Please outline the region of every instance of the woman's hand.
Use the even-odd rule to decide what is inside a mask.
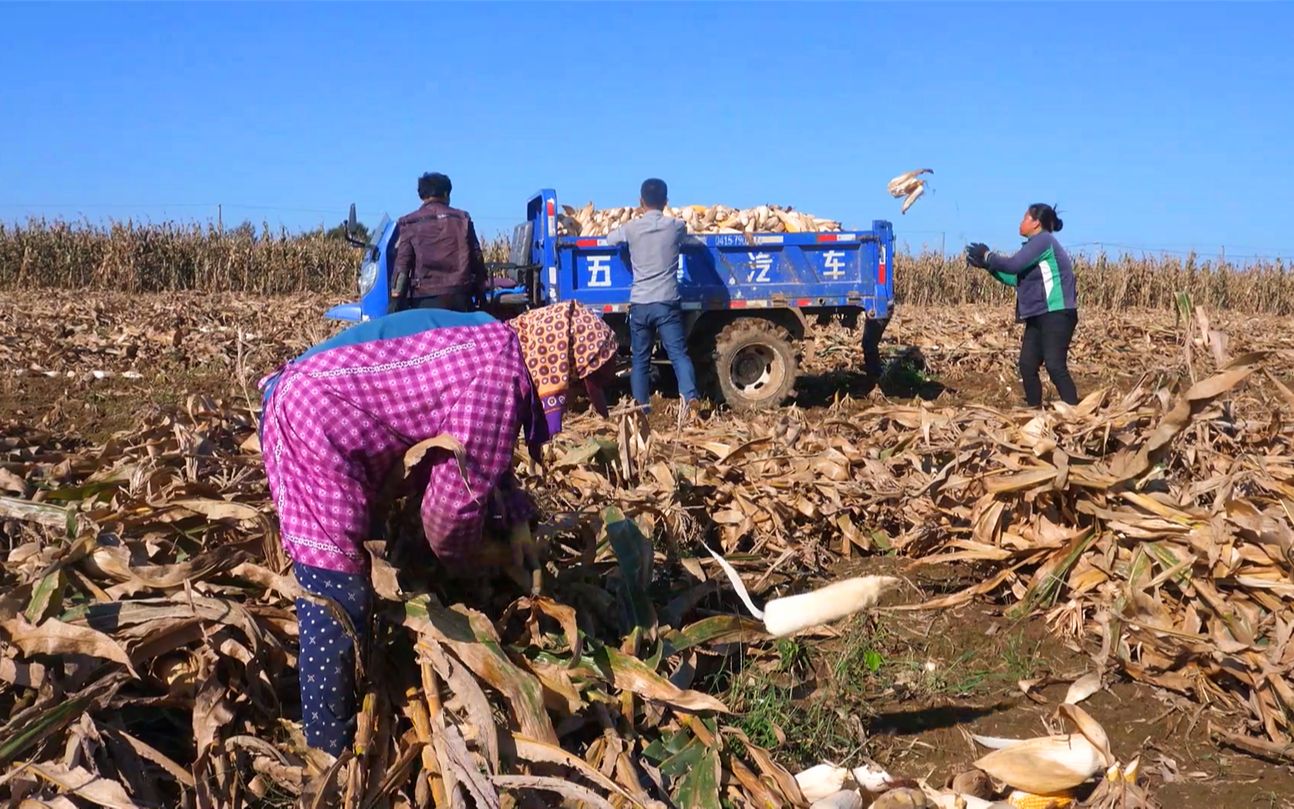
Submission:
[[[537,594],[539,579],[537,574],[541,569],[538,546],[533,537],[528,523],[522,522],[513,526],[507,539],[486,530],[482,547],[477,556],[478,575],[491,576],[503,573],[507,575],[523,588]]]
[[[987,257],[989,249],[985,243],[970,243],[965,250],[967,263],[981,269],[987,269],[988,266]]]
[[[484,538],[483,545],[477,556],[476,562],[482,572],[495,573],[513,564],[514,554],[510,543],[487,534]]]

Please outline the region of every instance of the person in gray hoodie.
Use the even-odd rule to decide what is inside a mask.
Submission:
[[[1010,256],[992,252],[984,243],[972,243],[966,249],[967,263],[986,270],[997,280],[1016,289],[1016,317],[1025,327],[1019,360],[1019,369],[1027,403],[1031,407],[1042,407],[1042,385],[1038,369],[1044,364],[1061,400],[1073,406],[1079,402],[1076,387],[1067,366],[1068,353],[1078,321],[1077,310],[1076,282],[1071,259],[1054,234],[1064,227],[1052,205],[1036,203],[1028,208],[1019,226],[1019,234],[1026,239],[1022,248]]]

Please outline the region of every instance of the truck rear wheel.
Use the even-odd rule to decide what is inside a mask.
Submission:
[[[734,321],[724,327],[715,340],[712,371],[720,395],[733,409],[745,411],[776,408],[793,392],[797,373],[797,356],[789,334],[785,329],[765,319],[748,317]]]

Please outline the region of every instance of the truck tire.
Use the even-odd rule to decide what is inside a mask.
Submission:
[[[789,334],[785,329],[762,318],[747,317],[739,319],[725,326],[715,339],[712,366],[707,368],[723,400],[735,410],[748,411],[778,407],[793,392],[798,368],[798,358]]]

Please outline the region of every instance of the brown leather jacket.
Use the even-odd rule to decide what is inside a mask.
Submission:
[[[392,294],[397,300],[461,293],[480,295],[484,288],[486,271],[483,253],[469,214],[438,201],[427,201],[417,210],[398,219],[398,240],[395,259],[395,281]]]

